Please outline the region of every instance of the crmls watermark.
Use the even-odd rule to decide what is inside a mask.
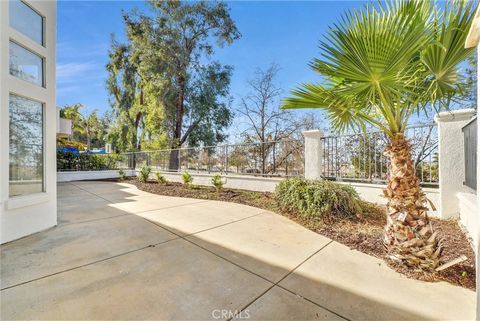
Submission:
[[[212,317],[215,319],[229,319],[234,317],[241,320],[246,320],[250,318],[250,314],[249,310],[245,310],[241,311],[234,310],[234,311],[226,309],[216,309],[212,311]]]

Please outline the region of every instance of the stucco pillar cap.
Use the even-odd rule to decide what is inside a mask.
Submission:
[[[322,131],[317,129],[316,130],[312,130],[304,131],[303,133],[304,137],[309,138],[321,138],[323,135]]]
[[[459,121],[468,120],[474,116],[475,114],[475,110],[473,109],[461,109],[459,110],[442,112],[438,114],[434,118],[436,122],[448,122]]]

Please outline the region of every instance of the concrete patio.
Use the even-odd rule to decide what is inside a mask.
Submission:
[[[159,196],[140,191],[128,183],[89,182],[76,182],[58,184],[59,226],[1,246],[1,320],[22,319],[66,320],[70,319],[109,320],[118,319],[193,320],[235,319],[232,312],[240,310],[239,320],[474,320],[475,292],[441,282],[429,283],[408,279],[386,267],[383,261],[353,250],[310,231],[281,216],[256,208],[231,203]]]

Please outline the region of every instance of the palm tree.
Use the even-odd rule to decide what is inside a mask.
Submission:
[[[71,133],[69,138],[71,142],[72,141],[75,134],[76,133],[83,133],[84,129],[82,125],[81,124],[82,115],[79,109],[84,108],[82,104],[77,103],[72,105],[68,105],[62,108],[60,112],[60,117],[71,120]]]
[[[100,122],[97,115],[97,110],[94,110],[93,112],[86,116],[85,116],[81,114],[79,116],[79,124],[80,132],[85,134],[86,138],[87,150],[91,150],[91,144],[92,138],[96,136],[98,133],[100,125]]]
[[[333,127],[338,130],[376,128],[384,132],[389,141],[384,153],[390,160],[388,183],[384,193],[388,200],[384,243],[389,253],[388,257],[395,262],[426,269],[433,269],[438,265],[441,252],[441,247],[427,217],[426,198],[420,187],[412,159],[411,145],[405,135],[405,130],[412,114],[423,112],[430,108],[438,110],[446,107],[459,91],[459,64],[473,53],[473,49],[464,49],[465,39],[473,18],[474,2],[449,1],[442,10],[430,1],[395,1],[386,3],[370,4],[361,9],[345,14],[341,20],[330,28],[325,41],[320,43],[321,58],[313,61],[310,66],[322,76],[324,81],[318,84],[305,84],[292,92],[292,97],[285,99],[281,108],[321,108],[326,111]]]

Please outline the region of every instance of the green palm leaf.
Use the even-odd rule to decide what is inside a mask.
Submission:
[[[305,84],[292,91],[292,97],[283,100],[282,108],[321,108],[326,110],[333,127],[338,130],[364,126],[369,123],[392,135],[403,132],[413,111],[426,106],[426,101],[431,102],[446,97],[450,97],[457,92],[456,83],[458,79],[457,66],[473,52],[463,48],[467,31],[472,21],[474,9],[472,3],[455,2],[447,5],[441,12],[429,1],[393,1],[374,5],[367,5],[362,9],[346,13],[337,23],[330,27],[325,40],[320,43],[321,57],[312,61],[310,67],[325,79],[324,84]]]

